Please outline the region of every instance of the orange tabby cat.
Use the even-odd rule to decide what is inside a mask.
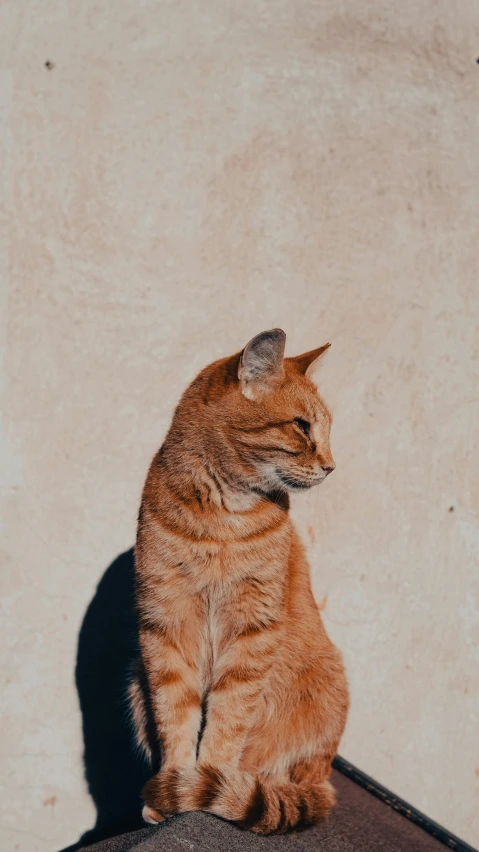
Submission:
[[[164,443],[151,464],[143,493],[136,546],[137,596],[143,678],[134,679],[130,692],[139,743],[148,751],[147,717],[150,710],[162,753],[161,770],[145,785],[143,818],[149,823],[188,810],[204,810],[260,833],[280,832],[321,821],[335,802],[334,791],[328,779],[348,710],[348,689],[340,655],[327,636],[312,594],[306,556],[289,516],[288,491],[298,491],[322,482],[334,468],[329,442],[331,416],[306,371],[328,346],[291,358],[284,359],[285,333],[277,328],[254,337],[241,353],[216,362],[204,369],[182,396]]]

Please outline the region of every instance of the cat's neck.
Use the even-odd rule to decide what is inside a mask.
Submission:
[[[191,502],[197,510],[244,514],[258,509],[276,506],[284,511],[289,510],[289,499],[287,493],[275,492],[267,494],[254,489],[243,483],[234,481],[223,470],[219,471],[210,460],[203,459],[197,451],[172,452],[168,446],[163,445],[157,457],[160,477],[166,480],[169,490],[176,494],[182,502]]]

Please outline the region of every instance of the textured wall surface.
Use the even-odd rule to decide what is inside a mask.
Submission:
[[[310,553],[315,594],[327,598],[324,620],[345,655],[352,687],[352,711],[341,754],[472,844],[479,844],[479,577],[479,483],[475,443],[479,422],[478,262],[479,20],[476,0],[377,1],[251,0],[68,2],[61,0],[5,0],[0,7],[0,200],[2,380],[2,701],[1,849],[46,852],[74,841],[95,819],[83,777],[81,719],[73,677],[79,628],[98,581],[115,556],[132,545],[142,481],[183,387],[207,361],[241,348],[255,332],[278,325],[287,330],[289,354],[334,341],[319,379],[334,413],[333,447],[338,469],[322,488],[295,499],[294,511]]]

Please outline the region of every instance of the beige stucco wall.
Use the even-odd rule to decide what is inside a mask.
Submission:
[[[81,723],[73,677],[78,629],[98,581],[113,557],[133,544],[137,506],[146,468],[166,429],[173,406],[184,386],[207,361],[240,348],[255,332],[278,325],[286,329],[290,354],[333,340],[334,344],[320,377],[334,412],[333,446],[338,469],[322,488],[295,500],[294,512],[309,548],[316,597],[327,596],[325,623],[345,654],[352,687],[352,712],[341,754],[474,845],[479,841],[478,666],[479,625],[477,436],[479,405],[478,281],[479,19],[476,0],[409,2],[354,0],[348,4],[302,0],[187,3],[161,0],[67,3],[62,0],[8,0],[0,6],[2,390],[1,456],[3,556],[1,849],[48,852],[75,840],[95,820],[81,772]]]

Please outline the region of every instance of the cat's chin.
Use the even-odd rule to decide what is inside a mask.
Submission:
[[[284,474],[278,474],[281,486],[284,490],[291,491],[302,491],[307,490],[324,481],[324,477],[318,478],[311,480],[299,480]]]
[[[276,491],[289,492],[293,492],[306,491],[324,481],[325,477],[321,475],[305,478],[300,478],[286,472],[269,463],[261,465],[258,470],[260,478],[260,482],[256,487],[264,493],[268,493]]]

